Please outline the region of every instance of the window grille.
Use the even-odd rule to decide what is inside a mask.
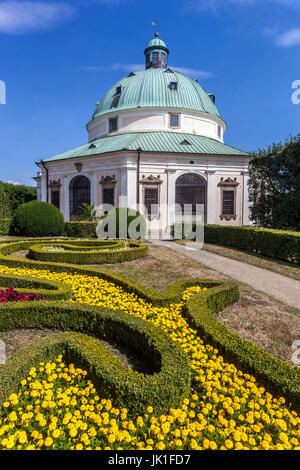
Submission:
[[[113,118],[109,119],[109,132],[112,132],[117,130],[117,118]]]
[[[159,200],[158,193],[159,189],[157,188],[151,188],[145,187],[144,190],[144,204],[147,210],[149,216],[150,215],[158,215],[158,208]]]
[[[177,114],[170,114],[170,127],[179,127],[179,115]]]
[[[181,210],[184,211],[186,205],[192,205],[192,215],[196,215],[197,205],[204,205],[206,214],[206,184],[205,180],[196,174],[191,173],[187,173],[178,178],[176,182],[176,204],[181,205]]]
[[[223,215],[234,215],[234,196],[235,192],[233,191],[224,190],[223,193]]]
[[[114,188],[104,188],[103,194],[104,198],[104,204],[108,204],[114,206]]]
[[[60,207],[60,191],[56,190],[57,191],[52,191],[51,194],[51,203],[59,209]]]
[[[83,203],[90,204],[91,199],[90,194],[90,182],[88,178],[84,176],[79,176],[72,181],[70,185],[70,213],[73,215],[78,214],[79,210]]]

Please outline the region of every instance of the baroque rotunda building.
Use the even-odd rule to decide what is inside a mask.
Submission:
[[[148,219],[165,230],[175,222],[174,205],[190,204],[194,213],[198,204],[203,204],[205,209],[205,221],[210,224],[233,225],[249,225],[248,178],[248,164],[251,156],[245,152],[224,144],[226,125],[217,108],[214,95],[205,91],[195,79],[168,67],[168,49],[157,33],[145,48],[145,70],[130,73],[115,84],[97,104],[92,118],[87,125],[89,142],[82,146],[52,157],[43,159],[39,162],[40,172],[36,179],[38,186],[38,198],[55,204],[63,213],[65,220],[74,220],[83,201],[97,206],[104,204],[133,208],[142,203],[148,210]]]

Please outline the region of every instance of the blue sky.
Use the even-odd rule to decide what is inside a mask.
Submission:
[[[36,172],[37,168],[34,162],[86,143],[87,139],[86,124],[91,117],[96,103],[115,82],[132,70],[143,68],[145,46],[154,34],[153,21],[157,21],[160,35],[170,49],[169,65],[184,69],[193,77],[197,77],[207,91],[214,92],[221,114],[228,125],[225,143],[250,151],[284,139],[299,132],[300,105],[292,104],[292,83],[300,78],[300,0],[172,0],[112,0],[0,1],[0,80],[6,83],[6,104],[0,104],[0,180],[34,184],[31,178]]]

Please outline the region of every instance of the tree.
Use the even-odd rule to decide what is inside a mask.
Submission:
[[[36,199],[36,188],[22,185],[15,185],[7,183],[0,182],[0,218],[11,217],[15,211],[21,204],[29,202]]]
[[[255,154],[249,165],[249,196],[251,204],[250,211],[250,218],[256,225],[268,228],[300,231],[300,134],[295,137],[292,137],[284,143],[274,144],[266,150],[260,150]]]
[[[97,219],[97,211],[94,207],[94,204],[83,203],[80,207],[79,210],[79,214],[76,218],[77,221],[92,221]]]

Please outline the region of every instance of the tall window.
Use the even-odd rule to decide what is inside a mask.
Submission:
[[[218,137],[221,138],[221,126],[218,126]]]
[[[117,117],[109,119],[109,132],[114,132],[118,130],[118,118]]]
[[[236,213],[237,209],[237,194],[239,183],[236,176],[233,178],[229,177],[227,178],[221,177],[220,181],[217,186],[221,188],[220,194],[221,198],[220,213],[220,219],[228,221],[232,219],[236,221],[237,215]]]
[[[114,206],[114,188],[104,188],[103,191],[103,200],[104,204],[108,204]]]
[[[91,200],[90,187],[90,182],[88,178],[84,176],[77,176],[71,181],[70,186],[70,214],[75,217],[78,213],[83,203],[90,204]]]
[[[235,213],[235,191],[233,190],[223,190],[223,215],[233,216]]]
[[[191,206],[192,210],[192,215],[196,215],[197,205],[204,205],[204,210],[206,215],[206,181],[199,175],[191,173],[187,173],[179,177],[176,182],[176,204],[179,204],[183,212],[185,208],[184,206],[187,205]]]
[[[169,116],[169,123],[170,127],[178,128],[179,126],[179,120],[180,122],[179,114],[174,114],[170,113]]]
[[[59,209],[60,207],[60,191],[58,190],[52,190],[51,193],[51,203]]]
[[[158,216],[159,212],[158,206],[159,202],[159,188],[157,187],[145,187],[144,190],[144,204],[147,210],[149,216]]]

